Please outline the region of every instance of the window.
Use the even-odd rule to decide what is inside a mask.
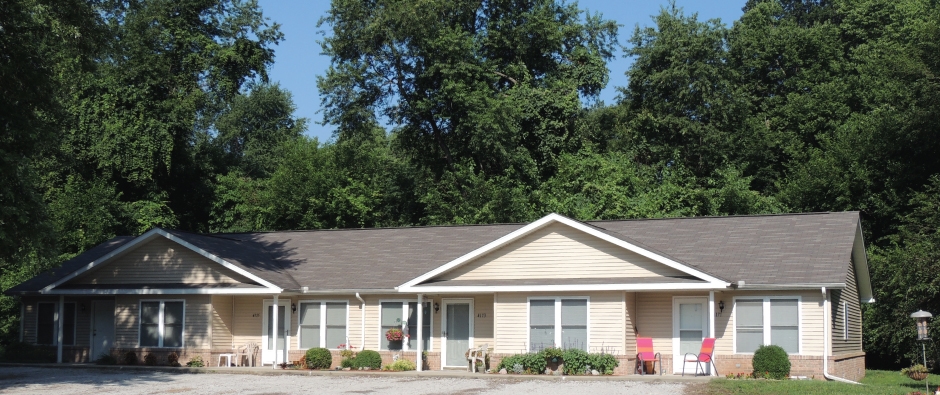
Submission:
[[[58,303],[48,302],[37,303],[37,335],[36,344],[57,345],[58,335],[58,324],[56,320],[58,313]],[[75,329],[76,307],[76,303],[65,303],[63,311],[63,345],[75,345]]]
[[[588,351],[588,298],[554,298],[546,299],[529,299],[529,348],[533,353],[549,347],[573,348]]]
[[[184,301],[140,301],[140,324],[139,343],[141,347],[183,347]]]
[[[764,298],[749,298],[735,299],[735,353],[753,353],[761,345],[778,345],[790,354],[798,354],[800,350],[799,307],[800,298],[783,298],[768,297]]]
[[[380,337],[379,342],[381,350],[417,349],[417,305],[417,301],[381,301],[380,306]],[[423,350],[430,350],[431,328],[431,302],[425,302],[423,308],[422,326]],[[401,342],[390,342],[385,337],[386,331],[392,328],[400,328],[411,337]]]
[[[307,349],[320,347],[334,349],[347,342],[347,321],[348,303],[344,301],[338,302],[319,301],[313,302],[305,302],[300,302],[299,331],[300,349]]]

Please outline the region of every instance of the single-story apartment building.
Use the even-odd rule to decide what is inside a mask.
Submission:
[[[260,344],[259,362],[266,365],[296,360],[310,347],[329,347],[337,360],[340,348],[378,350],[388,362],[397,357],[415,360],[425,352],[428,370],[466,367],[466,350],[488,344],[494,363],[505,356],[554,346],[614,354],[621,362],[616,374],[633,374],[637,337],[652,337],[666,373],[681,373],[684,353],[697,352],[704,338],[716,338],[715,358],[720,374],[750,372],[751,357],[759,345],[776,344],[789,352],[794,375],[833,376],[858,381],[864,374],[860,304],[874,302],[858,212],[596,221],[581,222],[554,213],[527,224],[510,224],[263,232],[231,234],[199,234],[156,228],[136,237],[116,237],[5,292],[21,299],[21,340],[56,348],[61,361],[86,362],[103,355],[179,353],[181,362],[197,354],[215,366],[219,356],[250,343]],[[409,336],[398,342],[386,340],[385,332],[398,327]]]

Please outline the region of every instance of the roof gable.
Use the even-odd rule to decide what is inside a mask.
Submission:
[[[503,273],[518,269],[516,274],[496,279],[526,278],[530,279],[534,276],[545,275],[563,278],[564,272],[570,277],[574,274],[570,265],[560,264],[564,257],[554,260],[552,269],[546,270],[537,262],[527,266],[516,259],[502,259],[509,255],[524,256],[527,250],[551,249],[552,241],[573,240],[583,247],[582,251],[593,250],[611,256],[624,271],[620,272],[619,277],[653,278],[664,277],[690,277],[706,282],[708,286],[722,288],[728,286],[727,282],[670,258],[664,254],[645,248],[621,235],[614,235],[601,229],[552,213],[538,220],[399,286],[399,290],[411,290],[425,282],[438,281],[460,281],[484,279],[497,272]],[[580,266],[581,273],[574,276],[594,277],[602,274],[609,278],[611,273],[586,266]],[[548,241],[539,245],[538,241]],[[546,256],[552,256],[550,250]],[[547,261],[541,260],[543,266]]]
[[[39,292],[52,294],[61,293],[159,293],[158,289],[186,290],[182,293],[213,293],[213,287],[193,287],[193,281],[211,281],[207,285],[259,285],[242,292],[281,292],[282,288],[275,286],[268,281],[191,243],[176,235],[159,228],[155,228],[86,264],[45,287]],[[173,255],[166,251],[160,256],[154,256],[152,261],[129,255],[140,248],[155,242],[158,249],[162,246],[166,249],[178,251],[189,258],[198,257],[195,261],[188,260],[164,259]],[[107,266],[112,263],[117,263],[117,269],[144,270],[145,274],[153,274],[153,268],[147,266],[154,264],[171,272],[163,281],[142,279],[145,283],[133,283],[133,278],[141,278],[132,273],[107,271]],[[120,291],[113,290],[102,292],[101,288],[124,289]],[[138,287],[120,287],[129,284],[142,285]],[[127,256],[131,256],[130,260],[120,260]],[[179,276],[177,283],[173,278],[174,275]],[[213,263],[222,267],[211,267]]]

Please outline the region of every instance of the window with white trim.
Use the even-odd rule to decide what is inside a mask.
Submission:
[[[57,345],[58,341],[58,324],[57,320],[58,312],[58,302],[39,302],[37,305],[37,333],[36,344],[51,345]],[[72,302],[64,303],[63,316],[63,345],[75,345],[75,337],[76,303]]]
[[[141,347],[172,347],[177,348],[183,346],[184,314],[185,310],[184,301],[149,300],[140,302],[140,311],[139,342]]]
[[[753,353],[760,345],[776,345],[781,347],[790,354],[796,354],[800,353],[799,298],[775,297],[754,298],[743,298],[735,300],[735,353]]]
[[[301,349],[320,348],[336,349],[347,343],[347,325],[348,302],[314,301],[300,301],[299,306],[300,314],[298,318],[299,326],[298,330]]]
[[[417,301],[381,301],[380,306],[380,336],[379,340],[380,350],[399,350],[408,347],[408,349],[417,349]],[[425,302],[423,308],[422,326],[423,350],[430,350],[431,342],[431,302]],[[399,342],[391,342],[386,339],[385,333],[392,328],[402,329],[404,333],[410,336]]]
[[[570,348],[588,350],[588,298],[531,298],[529,302],[529,350],[535,352],[550,347]]]

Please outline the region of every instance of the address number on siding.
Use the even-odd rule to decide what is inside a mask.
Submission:
[[[478,318],[486,318],[487,314],[485,313],[479,313],[475,316]]]

